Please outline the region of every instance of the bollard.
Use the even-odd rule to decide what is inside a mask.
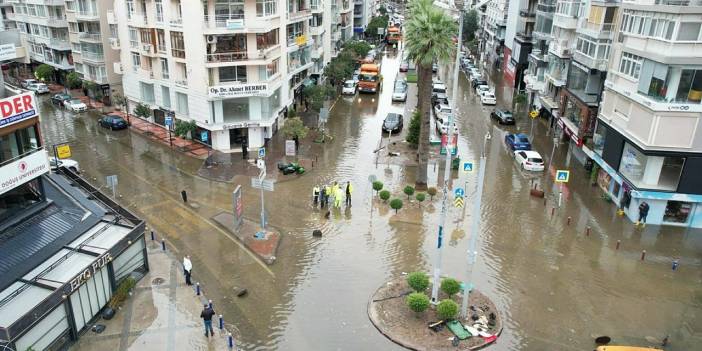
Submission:
[[[591,227],[589,225],[586,229],[586,236],[589,236],[591,231]]]
[[[155,239],[155,235],[153,230],[151,230],[151,240],[154,241]]]
[[[196,284],[196,295],[199,296],[201,295],[200,283],[198,281]]]
[[[182,190],[181,192],[181,196],[184,203],[188,203],[187,194],[186,190]]]
[[[165,251],[166,249],[165,239],[162,239],[162,250]]]
[[[209,304],[209,308],[212,309],[213,309],[213,305],[212,300],[208,300]]]
[[[675,271],[676,271],[679,265],[679,263],[678,259],[674,259],[676,260],[673,260],[672,265],[672,270]]]
[[[571,221],[571,216],[568,216],[567,221],[567,225],[570,225]]]
[[[643,250],[641,254],[641,260],[643,261],[645,259],[646,251],[647,250]]]
[[[616,247],[615,251],[616,250],[619,250],[621,242],[621,240],[617,240]]]
[[[219,329],[222,330],[224,326],[223,318],[221,314],[219,316]]]
[[[553,217],[555,212],[555,207],[552,207],[551,213],[551,217]]]
[[[229,333],[228,336],[228,344],[229,348],[233,348],[234,346],[234,341],[233,337],[231,333]]]

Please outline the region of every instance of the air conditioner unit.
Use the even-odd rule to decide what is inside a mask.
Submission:
[[[207,43],[212,44],[216,44],[217,42],[217,37],[213,35],[208,35],[206,41],[207,39]]]

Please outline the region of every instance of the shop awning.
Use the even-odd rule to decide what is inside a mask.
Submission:
[[[20,282],[16,282],[4,290],[0,292],[0,327],[8,327],[14,323],[30,311],[43,300],[51,294],[51,290],[46,289]]]
[[[100,255],[106,252],[124,238],[131,232],[131,228],[129,228],[115,224],[103,221],[98,224],[66,246],[76,249],[80,249],[96,253],[96,254]]]

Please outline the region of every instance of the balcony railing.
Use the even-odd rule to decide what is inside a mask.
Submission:
[[[293,20],[305,17],[311,15],[311,10],[307,9],[300,9],[300,10],[292,12],[287,12],[287,17],[289,20]]]
[[[99,14],[95,11],[86,11],[82,10],[80,11],[76,11],[75,15],[76,19],[83,20],[99,20]]]
[[[249,54],[245,51],[240,51],[238,52],[230,52],[210,54],[206,54],[206,62],[211,63],[234,62],[241,61],[249,59]]]
[[[81,55],[84,61],[100,62],[104,62],[104,54],[100,53],[87,52],[83,51]]]
[[[204,21],[206,26],[210,28],[242,29],[245,27],[244,14],[240,14],[218,15],[208,15],[204,16]]]
[[[188,86],[188,82],[187,79],[179,79],[174,81],[176,85],[183,86],[181,87],[186,87]]]
[[[46,23],[48,26],[59,27],[63,27],[67,26],[67,22],[66,17],[55,17],[51,16],[53,17],[49,17],[46,19]]]
[[[83,79],[86,80],[94,82],[100,84],[106,84],[107,82],[107,77],[105,76],[100,76],[87,74],[83,73]]]
[[[49,47],[59,50],[69,50],[71,49],[71,45],[69,41],[60,39],[52,38],[49,42]]]
[[[182,49],[171,49],[171,55],[177,58],[185,59],[185,51]]]
[[[101,40],[101,34],[97,33],[81,32],[80,32],[78,36],[80,40],[89,41],[95,41],[100,42]]]
[[[183,19],[181,18],[174,18],[176,19],[171,19],[169,22],[171,26],[178,27],[182,27]]]
[[[552,3],[538,3],[536,9],[538,11],[548,13],[554,13],[556,8],[556,6],[555,1]]]

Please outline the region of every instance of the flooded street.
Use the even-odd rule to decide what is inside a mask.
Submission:
[[[404,272],[432,269],[442,194],[420,206],[408,203],[396,216],[383,201],[375,200],[368,176],[375,175],[397,198],[407,199],[401,188],[414,182],[415,168],[376,163],[374,151],[380,143],[382,120],[389,111],[403,113],[405,129],[409,126],[410,107],[416,103],[416,86],[411,85],[407,103],[391,103],[392,83],[398,73],[399,60],[391,54],[382,59],[384,83],[381,94],[339,98],[332,110],[328,125],[334,141],[325,145],[316,165],[303,176],[279,176],[274,193],[265,194],[270,224],[284,234],[275,264],[268,266],[245,249],[242,244],[210,218],[223,211],[231,211],[231,192],[240,183],[244,189],[245,216],[257,222],[260,209],[259,191],[251,188],[249,176],[237,175],[232,182],[215,182],[196,175],[203,163],[128,131],[111,131],[98,126],[95,114],[76,115],[53,107],[46,96],[42,97],[41,126],[46,146],[67,141],[85,176],[105,190],[107,175],[118,175],[117,200],[147,221],[147,225],[176,246],[179,254],[193,256],[193,279],[200,282],[226,320],[233,323],[240,336],[240,345],[247,350],[401,350],[372,327],[366,312],[367,299],[381,283]],[[477,288],[491,297],[503,314],[505,329],[493,350],[592,350],[593,336],[608,335],[619,344],[646,344],[646,336],[660,339],[670,334],[670,350],[693,350],[702,342],[702,232],[685,228],[650,226],[638,230],[627,220],[616,215],[614,206],[602,199],[597,188],[590,185],[589,174],[568,152],[566,143],[555,151],[554,168],[571,170],[570,181],[564,189],[564,205],[551,216],[556,190],[551,177],[520,171],[504,144],[504,134],[518,131],[529,133],[530,119],[518,114],[516,126],[500,126],[488,118],[492,107],[482,106],[464,75],[460,75],[458,102],[453,102],[460,126],[459,155],[463,161],[477,161],[484,134],[490,132],[478,260],[473,275]],[[443,250],[443,273],[462,280],[466,275],[466,254],[477,173],[451,172],[452,186],[466,186],[466,208],[449,210],[447,222],[448,243]],[[328,220],[310,202],[312,185],[334,181],[354,183],[353,206],[334,212]],[[545,121],[535,122],[533,147],[548,160],[553,145]],[[443,177],[443,160],[431,160],[429,184],[437,184]],[[546,186],[547,203],[528,194],[533,181]],[[239,299],[233,294],[237,287],[248,288],[248,296]],[[498,87],[498,106],[509,106],[500,93],[510,90]],[[451,87],[447,67],[441,67],[440,76]],[[182,204],[179,191],[187,189],[190,204]],[[671,271],[671,261],[679,257],[680,269]],[[325,232],[322,238],[312,238],[314,228]],[[640,261],[641,250],[647,250],[646,260]],[[587,226],[593,228],[589,236],[584,235]],[[622,248],[614,250],[619,239]]]

